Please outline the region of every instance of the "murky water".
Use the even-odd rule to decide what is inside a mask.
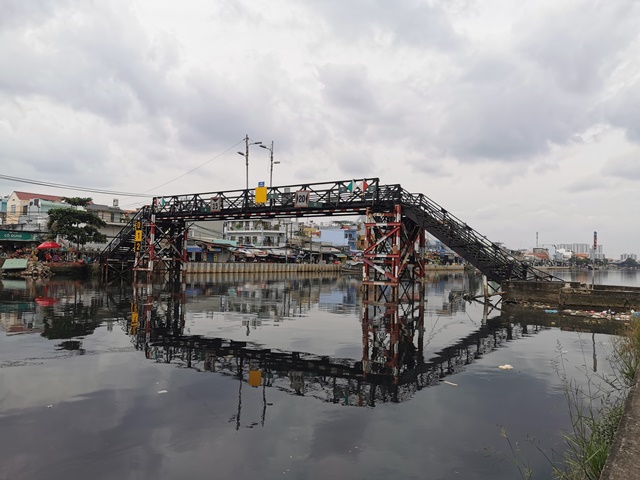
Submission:
[[[561,435],[571,425],[557,368],[584,382],[586,372],[607,373],[611,325],[601,325],[591,334],[580,321],[537,312],[502,311],[463,300],[458,292],[479,292],[480,276],[461,274],[429,275],[424,312],[417,312],[421,320],[391,328],[379,319],[364,319],[359,281],[348,277],[242,278],[232,277],[190,278],[182,292],[170,292],[160,286],[100,285],[96,283],[59,280],[33,283],[20,280],[1,280],[0,300],[0,479],[133,479],[231,478],[361,479],[414,478],[519,479],[518,463],[532,467],[535,478],[551,478],[551,466],[540,452],[560,458],[565,447]],[[636,274],[595,272],[601,283],[637,285]],[[131,310],[138,311],[139,325],[130,325]],[[503,429],[517,450],[512,454]],[[513,370],[498,369],[508,363]]]

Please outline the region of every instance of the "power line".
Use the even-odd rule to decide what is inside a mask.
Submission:
[[[85,192],[96,193],[129,197],[140,197],[147,198],[151,196],[138,193],[134,193],[122,192],[107,190],[76,186],[42,181],[4,175],[0,174],[0,179],[3,179],[17,182],[49,187]]]
[[[219,154],[213,157],[204,163],[169,181],[140,193],[123,192],[86,187],[82,187],[51,182],[30,179],[0,174],[0,179],[29,184],[76,191],[128,197],[148,198],[152,196],[147,194],[151,191],[155,190],[171,183],[199,169],[228,152],[244,141],[243,138],[235,144],[231,146]]]
[[[152,188],[142,193],[146,193],[169,184],[195,171],[204,166],[228,152],[233,149],[238,145],[244,142],[244,139],[241,140],[224,151],[202,164],[173,179],[167,182]]]

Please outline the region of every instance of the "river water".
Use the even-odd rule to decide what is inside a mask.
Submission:
[[[1,280],[0,297],[0,479],[172,479],[195,478],[239,479],[274,478],[319,479],[520,479],[519,469],[529,465],[537,479],[553,478],[549,459],[560,460],[565,449],[562,434],[571,427],[561,376],[564,372],[580,384],[607,372],[615,323],[606,322],[591,329],[580,320],[537,311],[499,310],[461,299],[460,292],[479,292],[482,278],[472,273],[428,274],[424,310],[418,313],[420,321],[385,330],[382,320],[364,321],[360,282],[352,277],[304,275],[289,277],[189,277],[182,291],[172,292],[161,286],[101,285],[97,282],[52,279],[48,281]],[[638,285],[640,278],[635,272],[597,271],[594,283]],[[591,282],[590,272],[553,272],[567,279]],[[139,315],[138,326],[130,324],[132,310]]]

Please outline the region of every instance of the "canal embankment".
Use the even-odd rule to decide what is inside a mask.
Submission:
[[[636,480],[640,479],[640,462],[637,461],[640,456],[640,392],[638,389],[638,375],[636,374],[633,385],[626,400],[623,415],[615,435],[608,457],[599,480]]]
[[[513,280],[501,283],[502,299],[504,303],[529,304],[541,304],[557,309],[610,310],[618,312],[640,310],[640,287],[601,285],[589,285],[578,282],[537,282]]]

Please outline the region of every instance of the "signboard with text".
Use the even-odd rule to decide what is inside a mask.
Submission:
[[[38,234],[31,232],[23,232],[4,230],[0,230],[0,241],[38,241]]]
[[[295,192],[295,200],[294,207],[297,208],[305,208],[309,206],[309,200],[310,192],[307,190],[300,190]]]

